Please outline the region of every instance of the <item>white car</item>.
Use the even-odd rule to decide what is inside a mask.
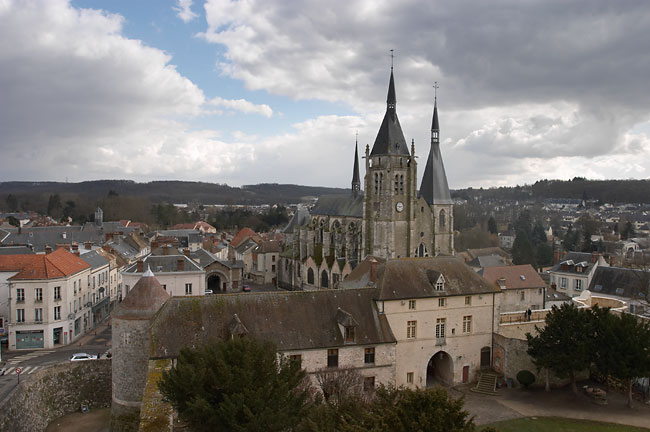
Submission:
[[[93,360],[97,359],[97,356],[84,353],[74,353],[70,358],[70,362],[79,361]]]

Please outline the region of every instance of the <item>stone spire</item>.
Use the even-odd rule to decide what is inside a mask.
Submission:
[[[451,198],[439,144],[439,126],[437,106],[437,95],[435,96],[431,134],[431,146],[421,185],[419,191],[419,195],[425,199],[429,205],[436,204],[453,204]],[[435,87],[437,91],[437,83]]]
[[[358,139],[355,143],[355,151],[353,171],[353,176],[351,186],[352,184],[352,192],[353,196],[357,196],[360,190],[360,176],[359,171],[358,148]]]

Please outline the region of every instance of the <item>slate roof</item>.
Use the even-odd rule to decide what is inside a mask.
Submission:
[[[262,241],[258,246],[254,252],[259,253],[276,253],[280,252],[280,246],[279,242],[275,241]]]
[[[588,274],[593,266],[592,259],[592,253],[574,252],[569,252],[556,264],[551,268],[550,272],[571,273],[581,273]],[[562,269],[562,264],[572,262],[572,264],[569,264],[567,269],[565,270]],[[579,264],[582,269],[581,272],[576,272],[576,268]]]
[[[650,283],[650,273],[646,271],[641,270],[613,267],[601,267],[599,266],[594,273],[588,289],[594,294],[605,294],[622,297],[638,299],[644,299],[640,294],[641,289],[644,285],[648,286]]]
[[[381,264],[385,263],[385,259],[381,257],[374,257],[369,255],[360,262],[348,276],[340,284],[340,288],[345,289],[363,288],[375,285],[370,279],[371,263],[374,259],[377,263],[377,267]]]
[[[434,204],[454,204],[451,198],[445,170],[440,150],[439,143],[432,143],[428,157],[419,191],[419,196],[424,198],[429,205]]]
[[[403,134],[401,126],[398,119],[395,106],[396,104],[396,95],[394,81],[393,71],[391,71],[387,101],[387,109],[381,125],[372,148],[371,155],[385,155],[389,154],[398,155],[409,155],[409,150]]]
[[[88,264],[89,264],[92,269],[100,268],[109,264],[109,260],[107,259],[96,250],[94,251],[88,252],[81,255],[80,258]]]
[[[112,319],[150,319],[170,297],[165,291],[159,282],[150,271],[147,271],[127,294],[123,300],[117,306],[115,310],[112,314]]]
[[[82,244],[88,241],[95,243],[100,243],[104,241],[104,233],[96,231],[94,232],[87,232],[81,231],[81,226],[53,226],[49,227],[22,227],[20,235],[17,229],[8,229],[10,235],[5,238],[2,243],[4,245],[31,245],[36,253],[45,252],[46,246],[50,246],[54,248],[56,244],[70,244],[74,242]]]
[[[0,255],[11,255],[30,254],[34,254],[33,250],[27,246],[4,246],[0,247]]]
[[[318,201],[311,211],[311,215],[340,216],[363,218],[363,206],[364,198],[363,193],[360,192],[356,197],[348,194],[334,195],[324,195],[319,197]]]
[[[500,287],[497,281],[501,278],[505,278],[505,289],[512,289],[544,288],[546,284],[535,270],[529,263],[525,265],[520,265],[501,267],[495,267],[487,268],[482,271],[482,277],[497,287]]]
[[[59,249],[49,254],[11,255],[4,255],[0,256],[0,271],[11,272],[17,272],[17,274],[9,278],[11,280],[35,280],[61,278],[74,274],[91,267],[80,258],[64,249]]]
[[[358,145],[355,145],[355,153],[353,169],[352,184],[352,185],[359,184],[360,186],[359,162],[358,157]]]
[[[218,260],[217,257],[208,251],[202,248],[195,251],[190,252],[190,257],[196,262],[203,268],[214,262]]]
[[[378,265],[378,274],[377,285],[380,290],[379,300],[391,300],[433,297],[441,297],[499,292],[499,290],[463,263],[461,259],[454,257],[431,257],[427,258],[411,258],[389,259],[382,265]],[[442,274],[445,280],[444,291],[435,291],[435,284],[437,280],[436,274]]]
[[[500,247],[486,247],[488,248],[468,249],[467,252],[472,259],[479,257],[479,256],[498,255],[506,259],[510,258],[510,254],[509,254]]]
[[[337,317],[339,309],[343,309],[359,324],[356,328],[356,345],[396,343],[384,314],[378,314],[374,300],[378,290],[370,288],[355,290],[327,290],[311,292],[244,293],[192,298],[175,297],[170,299],[153,319],[150,327],[152,340],[159,341],[151,346],[151,358],[177,357],[182,347],[194,346],[216,339],[226,339],[231,337],[231,327],[232,323],[241,324],[252,337],[271,342],[281,351],[336,347],[342,347],[346,345],[338,326]]]
[[[189,258],[183,255],[163,255],[159,256],[149,255],[143,259],[144,267],[146,270],[147,266],[155,273],[182,272],[191,272],[204,271],[199,265]],[[137,263],[134,263],[124,271],[127,273],[138,273],[137,268]],[[178,264],[178,260],[183,260],[183,269],[179,271]]]
[[[310,214],[308,210],[304,206],[299,206],[294,214],[292,218],[287,225],[283,230],[284,233],[288,233],[293,232],[294,228],[305,225],[309,222]]]

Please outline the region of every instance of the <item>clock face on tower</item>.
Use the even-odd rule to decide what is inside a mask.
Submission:
[[[404,208],[404,206],[402,202],[397,202],[396,204],[396,208],[397,212],[402,212]]]

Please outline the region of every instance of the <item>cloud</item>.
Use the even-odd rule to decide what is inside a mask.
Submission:
[[[219,97],[215,97],[208,102],[210,104],[218,107],[222,107],[233,110],[248,114],[251,113],[258,114],[270,118],[273,114],[271,107],[265,104],[255,104],[244,99],[230,100],[224,99]]]
[[[191,8],[193,1],[191,0],[177,0],[177,5],[172,7],[174,11],[176,11],[178,16],[183,22],[187,23],[198,17],[198,14],[194,13]]]
[[[433,81],[438,81],[443,135],[450,140],[443,152],[449,160],[448,175],[459,185],[469,183],[455,175],[457,155],[474,154],[478,166],[470,167],[470,177],[479,184],[499,182],[479,162],[485,158],[493,159],[492,171],[514,183],[554,173],[560,165],[573,175],[581,175],[585,166],[615,154],[629,166],[639,157],[638,146],[626,142],[626,134],[637,124],[650,120],[647,72],[650,68],[650,39],[646,35],[650,22],[650,4],[640,1],[617,3],[599,0],[512,2],[508,0],[457,2],[401,2],[383,1],[309,2],[298,9],[281,0],[207,0],[205,7],[208,27],[201,37],[225,50],[224,59],[217,65],[225,75],[242,81],[249,89],[261,89],[298,100],[317,99],[344,103],[364,119],[383,111],[389,63],[388,50],[394,47],[399,112],[407,139],[415,137],[419,156],[426,157]],[[607,169],[594,174],[618,176],[617,170]],[[501,160],[514,170],[513,174],[497,166]],[[636,175],[648,176],[647,170],[636,171]],[[565,166],[559,160],[573,160]],[[312,143],[323,142],[317,136]]]

